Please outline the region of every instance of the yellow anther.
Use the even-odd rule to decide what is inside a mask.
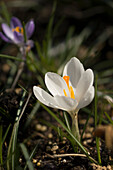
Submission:
[[[18,26],[12,29],[13,33],[15,31],[19,33],[23,34],[23,28]]]
[[[67,76],[64,76],[63,78],[65,81],[67,85],[70,95],[71,98],[75,99],[74,91],[72,87],[73,86],[69,86],[69,78],[71,77]],[[63,90],[64,94],[67,98],[67,94],[64,88]]]

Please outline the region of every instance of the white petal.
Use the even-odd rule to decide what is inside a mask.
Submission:
[[[13,33],[11,29],[7,24],[3,23],[2,26],[3,31],[8,38],[13,39],[14,38]]]
[[[87,69],[82,75],[77,85],[76,92],[76,98],[78,102],[79,103],[82,99],[87,91],[92,85],[93,84],[94,76],[93,71],[91,69]]]
[[[78,102],[77,104],[77,101],[71,98],[63,96],[55,96],[55,98],[54,96],[55,100],[59,106],[62,110],[69,111],[69,112],[75,110],[77,106]]]
[[[81,76],[84,72],[84,69],[82,63],[75,57],[73,57],[65,66],[63,73],[63,76],[68,75],[70,78],[71,83],[74,88],[76,88],[76,87]]]
[[[86,93],[82,99],[79,103],[79,106],[78,104],[77,109],[80,109],[90,104],[92,101],[94,97],[94,93],[95,89],[94,91],[94,86],[91,86]]]
[[[62,77],[55,73],[49,72],[47,74],[46,72],[45,78],[45,82],[48,89],[53,96],[60,95],[60,96],[65,95],[63,93],[63,89],[66,89],[67,87],[65,82]]]
[[[54,108],[58,108],[56,103],[53,97],[50,95],[45,91],[39,87],[35,86],[34,85],[33,90],[34,94],[39,101],[47,106]]]

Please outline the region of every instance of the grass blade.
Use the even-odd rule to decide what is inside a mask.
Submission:
[[[2,145],[3,141],[2,138],[2,125],[0,125],[0,164],[2,165],[3,164],[2,153]]]
[[[32,163],[30,159],[30,157],[27,150],[26,146],[22,143],[21,142],[20,146],[26,160],[26,162],[28,166],[29,170],[34,170],[33,164]]]
[[[97,76],[96,74],[95,85],[95,129],[97,126]],[[96,138],[96,143],[97,151],[98,161],[100,165],[102,164],[100,152],[99,141],[100,140],[97,136]]]
[[[104,113],[107,118],[108,118],[109,122],[113,125],[113,121],[110,116],[109,116],[107,112]]]
[[[40,107],[40,105],[37,101],[35,105],[33,108],[33,109],[30,114],[25,124],[24,129],[28,128],[27,127],[30,123],[32,119],[35,115],[37,111]]]
[[[64,112],[64,116],[67,127],[71,132],[71,130],[69,122],[68,117],[66,112]]]
[[[33,156],[38,146],[38,144],[37,144],[31,153],[29,157],[30,161]],[[25,170],[26,170],[27,166],[27,161],[24,169]]]
[[[1,54],[0,53],[0,57],[4,58],[11,59],[22,62],[23,61],[25,61],[21,59],[16,57],[7,55]]]

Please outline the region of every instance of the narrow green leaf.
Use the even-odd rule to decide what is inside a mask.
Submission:
[[[82,142],[83,135],[86,129],[89,119],[91,116],[91,114],[89,114],[84,126],[83,129],[81,136],[81,140]]]
[[[95,129],[97,126],[97,76],[96,74],[95,85]],[[102,161],[101,160],[100,150],[99,143],[100,140],[97,136],[96,139],[96,143],[97,151],[98,161],[101,166]]]
[[[40,108],[40,105],[37,101],[31,112],[28,118],[27,119],[26,123],[25,124],[24,129],[26,129],[26,126],[27,128],[30,123],[32,119],[35,115],[36,114],[38,109]]]
[[[3,164],[2,151],[2,145],[3,141],[2,136],[2,125],[0,125],[0,164],[2,165]]]
[[[25,44],[27,41],[27,37],[25,27],[25,23],[23,21],[23,30],[24,38]]]
[[[37,144],[31,153],[29,157],[30,161],[32,159],[33,155],[34,155],[37,148],[39,144]],[[25,170],[27,169],[27,161],[24,169]]]
[[[21,59],[16,57],[7,55],[1,54],[0,53],[0,57],[10,59],[16,60],[21,62],[25,60],[23,60]]]
[[[1,5],[2,9],[2,13],[8,24],[10,24],[10,15],[4,2],[2,1]]]
[[[11,125],[10,123],[3,137],[2,144],[3,144],[6,138],[8,133],[11,126]]]
[[[113,121],[110,116],[109,116],[107,112],[104,112],[104,113],[112,125],[113,125]]]
[[[64,112],[64,116],[67,127],[71,132],[71,130],[69,122],[68,117],[66,112]]]
[[[21,142],[20,146],[24,155],[24,156],[26,160],[26,162],[28,166],[29,170],[34,170],[33,164],[32,163],[30,159],[30,157],[27,150],[26,146],[22,143]]]

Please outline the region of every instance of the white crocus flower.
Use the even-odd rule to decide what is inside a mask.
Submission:
[[[74,57],[65,65],[63,73],[63,77],[55,73],[50,72],[46,73],[45,78],[45,83],[51,95],[45,91],[41,88],[36,86],[33,87],[33,91],[37,99],[41,102],[47,106],[54,108],[61,109],[66,111],[71,115],[72,119],[76,119],[77,120],[77,117],[78,110],[90,104],[94,97],[94,88],[93,84],[94,76],[93,72],[90,68],[85,71],[83,66],[81,62],[75,57]],[[73,126],[76,126],[75,124],[77,124],[77,121],[75,121],[74,122],[72,121],[72,132],[73,130]],[[74,128],[75,131],[75,127]]]

